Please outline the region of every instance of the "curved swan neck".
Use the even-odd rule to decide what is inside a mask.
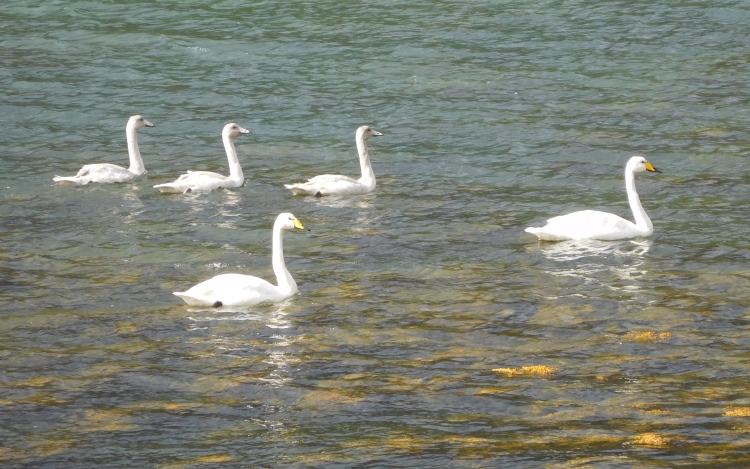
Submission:
[[[636,227],[643,231],[645,235],[649,235],[653,233],[653,224],[643,208],[636,190],[635,183],[635,171],[631,168],[626,168],[625,175],[625,181],[629,204],[633,213]]]
[[[224,146],[226,151],[230,169],[230,178],[240,183],[244,182],[244,177],[242,169],[239,162],[234,143],[233,138],[226,134],[222,134]]]
[[[284,230],[279,226],[275,225],[273,229],[272,262],[273,269],[276,276],[279,289],[287,290],[293,292],[297,292],[297,286],[294,280],[285,265],[283,250],[283,240]]]
[[[126,127],[126,135],[130,162],[129,171],[137,175],[140,175],[146,172],[145,168],[139,149],[137,138],[137,131],[135,127],[129,123]]]
[[[373,188],[374,188],[376,183],[374,173],[371,166],[366,140],[363,135],[357,135],[356,143],[359,154],[361,170],[361,175],[360,182]]]

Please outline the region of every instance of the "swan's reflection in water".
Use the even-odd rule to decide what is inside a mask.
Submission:
[[[327,196],[318,198],[314,197],[304,197],[308,203],[315,203],[322,207],[333,208],[340,210],[345,209],[351,209],[355,214],[350,229],[355,232],[368,232],[372,229],[372,225],[376,223],[386,215],[381,211],[377,210],[376,199],[376,195],[372,193],[356,196]]]
[[[314,203],[320,206],[334,208],[357,208],[361,209],[368,208],[373,208],[376,196],[373,194],[364,194],[366,195],[354,196],[350,195],[346,196],[335,196],[313,197],[305,197],[305,201],[309,203]]]
[[[582,280],[587,284],[598,284],[613,290],[635,291],[640,289],[639,280],[648,272],[643,268],[646,261],[645,255],[650,249],[653,242],[649,240],[643,241],[635,241],[629,240],[615,241],[576,240],[553,243],[541,243],[529,249],[539,251],[545,258],[555,262],[550,268],[545,270],[548,274],[556,276],[577,278]]]
[[[174,195],[192,212],[199,217],[206,223],[219,227],[229,229],[238,229],[237,223],[242,215],[241,211],[243,198],[242,195],[227,189],[220,189],[210,192],[191,192],[184,194]]]
[[[292,324],[288,317],[287,309],[292,305],[291,299],[278,304],[269,312],[261,312],[257,310],[257,306],[243,307],[224,307],[208,309],[188,309],[192,313],[205,313],[205,316],[191,316],[187,318],[194,323],[192,329],[211,329],[210,324],[214,322],[227,321],[256,322],[271,330],[266,336],[265,352],[268,357],[261,362],[269,365],[270,370],[267,376],[258,378],[274,387],[281,387],[290,381],[289,372],[293,365],[300,361],[290,351],[290,347],[299,339],[298,335],[291,333]],[[250,346],[239,341],[231,341],[227,342],[227,338],[215,336],[213,343],[218,348],[231,351],[235,353],[251,351],[256,354],[259,347],[254,345]]]
[[[172,197],[180,197],[180,201],[187,206],[193,211],[199,212],[207,210],[214,214],[240,207],[242,199],[242,195],[229,189],[218,189],[211,192],[190,192],[183,194],[175,195]]]
[[[136,192],[132,191],[123,191],[121,194],[122,202],[122,206],[126,208],[130,212],[124,217],[127,219],[132,220],[136,218],[144,212],[145,206],[140,196]]]

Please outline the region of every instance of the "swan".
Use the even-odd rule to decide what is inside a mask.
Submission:
[[[183,299],[187,304],[197,306],[248,306],[267,301],[280,302],[294,295],[298,290],[295,282],[285,265],[283,251],[283,235],[285,230],[297,228],[304,229],[302,223],[290,213],[281,213],[276,219],[273,227],[272,264],[277,280],[277,286],[257,277],[238,274],[224,274],[216,276],[195,286],[184,292],[174,292],[173,294]]]
[[[227,177],[217,173],[206,171],[188,171],[172,183],[159,184],[153,187],[164,193],[186,193],[192,191],[211,191],[223,187],[241,187],[244,183],[244,177],[235,148],[233,138],[242,134],[249,134],[250,131],[241,127],[234,123],[230,123],[224,126],[222,133],[222,138],[227,155],[231,174]]]
[[[326,174],[314,177],[303,183],[284,185],[296,195],[314,195],[318,197],[329,195],[357,195],[372,192],[377,185],[370,161],[366,142],[369,138],[384,135],[365,125],[358,128],[356,132],[356,143],[359,154],[362,177],[358,180],[346,176]]]
[[[552,218],[547,221],[547,225],[543,227],[528,227],[525,231],[535,235],[542,240],[554,241],[574,239],[616,240],[644,236],[650,236],[653,232],[653,225],[642,206],[635,187],[635,173],[647,171],[654,172],[661,172],[654,168],[643,156],[632,156],[625,167],[625,182],[629,203],[634,215],[635,224],[616,215],[600,211],[586,210]]]
[[[128,169],[117,165],[106,163],[93,164],[83,166],[76,176],[65,177],[56,175],[53,179],[54,182],[70,182],[76,185],[84,185],[91,182],[102,183],[120,183],[130,181],[146,172],[137,141],[137,130],[144,127],[154,127],[154,125],[139,115],[134,115],[130,117],[126,126],[126,134],[130,164]]]

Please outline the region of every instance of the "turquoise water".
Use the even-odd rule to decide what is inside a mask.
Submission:
[[[94,467],[741,467],[750,465],[750,349],[748,199],[750,5],[740,1],[610,2],[559,1],[411,2],[42,2],[9,0],[0,11],[0,460],[5,467],[33,468]],[[285,236],[286,262],[301,292],[284,303],[236,310],[190,308],[170,294],[220,273],[239,272],[271,279],[270,248],[272,220],[282,211],[293,212],[312,232]],[[631,219],[621,176],[628,157],[645,155],[663,173],[638,175],[636,185],[656,229],[652,238],[621,242],[540,243],[522,231],[552,216],[580,209],[599,209]],[[282,185],[324,173],[358,174],[354,131],[364,123],[385,134],[369,142],[378,188],[370,195],[342,198],[293,197]],[[253,133],[235,139],[247,184],[209,194],[161,195],[151,187],[193,168],[228,173],[220,132],[226,122],[236,122]],[[88,162],[127,164],[124,125],[136,112],[157,125],[138,132],[147,174],[128,184],[75,187],[52,184],[54,174],[71,175]]]

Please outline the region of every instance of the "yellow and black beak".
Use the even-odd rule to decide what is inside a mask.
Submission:
[[[294,219],[293,221],[294,227],[300,229],[304,230],[304,226],[303,226],[302,222],[297,219]]]
[[[648,171],[660,173],[661,171],[655,168],[652,164],[648,162],[644,162],[644,164],[647,170]]]

